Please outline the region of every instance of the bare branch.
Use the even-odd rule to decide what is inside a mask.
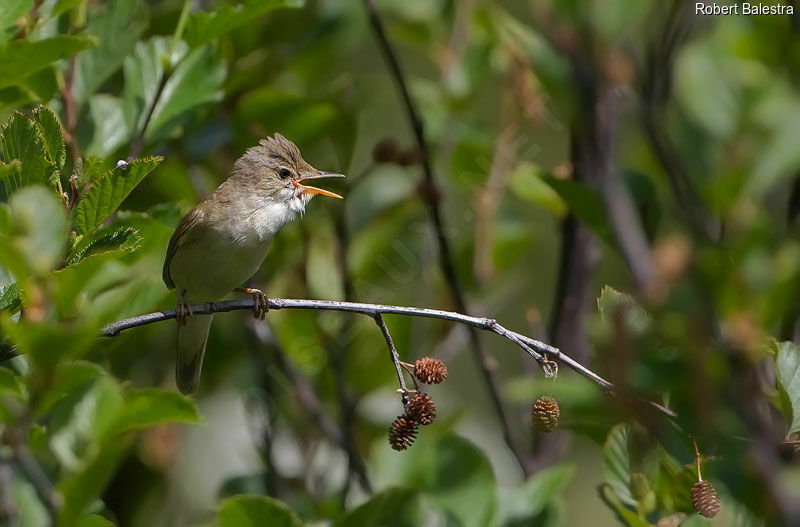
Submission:
[[[375,318],[380,315],[393,314],[445,320],[464,324],[474,329],[486,330],[504,337],[515,343],[527,354],[540,363],[548,358],[557,360],[580,375],[596,384],[607,394],[616,395],[616,390],[614,385],[591,370],[563,353],[557,348],[543,342],[506,328],[493,319],[484,317],[477,317],[455,312],[434,309],[376,304],[304,299],[270,298],[268,302],[270,310],[287,309],[305,309],[335,311],[363,314]],[[104,326],[101,331],[103,336],[114,337],[128,329],[175,318],[177,310],[171,309],[141,315],[117,321]],[[203,315],[240,310],[252,310],[254,307],[253,298],[204,303],[190,307],[193,315]],[[651,401],[642,401],[668,417],[676,418],[677,414],[661,405]]]
[[[390,353],[390,357],[395,366],[397,374],[399,386],[400,386],[404,393],[403,397],[405,402],[406,397],[405,393],[408,389],[406,385],[399,356],[390,333],[381,314],[377,314],[374,318],[376,323],[379,327],[386,341]]]

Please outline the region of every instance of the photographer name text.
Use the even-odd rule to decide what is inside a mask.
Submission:
[[[746,3],[730,5],[708,4],[697,2],[695,8],[695,14],[700,15],[794,15],[794,8],[792,5],[777,4],[772,5],[759,3],[757,4]]]

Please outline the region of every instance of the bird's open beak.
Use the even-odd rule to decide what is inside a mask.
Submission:
[[[304,181],[311,179],[335,177],[346,177],[342,174],[320,171],[318,173],[302,177],[297,179],[294,184],[298,189],[302,189],[303,193],[316,194],[342,199],[342,196],[332,192],[312,186],[308,186],[301,184]]]

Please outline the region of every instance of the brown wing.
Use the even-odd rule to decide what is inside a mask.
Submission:
[[[204,213],[196,207],[186,214],[170,239],[163,268],[162,275],[163,280],[169,289],[173,289],[175,285],[174,281],[170,274],[170,267],[171,261],[178,248],[183,244],[181,242],[184,235],[193,227],[202,221]]]

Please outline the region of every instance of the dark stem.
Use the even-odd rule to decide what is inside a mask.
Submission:
[[[376,323],[380,328],[388,347],[390,353],[390,357],[395,367],[398,379],[399,386],[403,393],[403,397],[404,403],[407,396],[406,392],[408,391],[405,381],[402,364],[390,333],[381,314],[376,314],[374,317]]]
[[[424,125],[416,106],[410,94],[404,73],[396,53],[389,40],[383,23],[372,0],[363,0],[371,27],[402,99],[421,157],[424,180],[427,190],[423,195],[427,197],[426,204],[439,249],[440,266],[458,310],[465,313],[469,312],[466,303],[461,283],[456,271],[449,242],[445,230],[443,216],[437,197],[439,193],[433,171],[429,146],[425,138]],[[496,378],[496,365],[485,352],[477,332],[472,326],[468,328],[474,358],[482,375],[492,403],[503,430],[504,438],[524,473],[528,476],[527,462],[512,433],[512,428],[507,411],[501,397]]]
[[[169,74],[164,71],[160,80],[152,102],[148,108],[145,120],[142,125],[136,137],[132,143],[129,154],[127,159],[129,162],[135,160],[140,155],[145,143],[145,135],[154,114],[154,111],[164,90],[166,84],[169,79]]]

